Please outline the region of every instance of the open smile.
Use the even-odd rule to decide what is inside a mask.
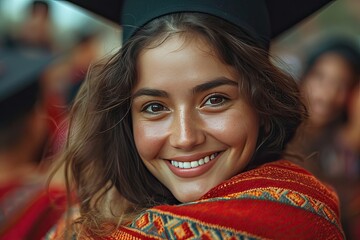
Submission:
[[[184,161],[172,160],[167,160],[166,162],[169,168],[173,173],[179,177],[190,178],[199,176],[205,173],[210,170],[220,156],[222,152],[221,150],[220,152],[216,152],[203,157],[197,160],[190,161],[182,160]]]
[[[189,162],[183,162],[179,161],[171,160],[171,165],[172,165],[178,168],[182,168],[186,169],[195,168],[197,167],[208,163],[215,158],[219,153],[219,151],[208,156],[205,156],[205,157],[198,160],[193,161]]]

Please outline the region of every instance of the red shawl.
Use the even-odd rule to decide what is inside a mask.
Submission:
[[[198,201],[173,206],[167,205],[157,206],[147,210],[141,214],[128,226],[121,226],[109,236],[95,239],[130,239],[134,240],[139,239],[249,239],[343,239],[344,237],[339,218],[339,204],[337,196],[331,189],[321,183],[307,171],[290,162],[282,160],[260,166],[260,167],[240,174],[212,189]],[[61,227],[47,235],[49,239],[55,238],[61,231]]]

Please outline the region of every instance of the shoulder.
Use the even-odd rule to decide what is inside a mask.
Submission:
[[[207,238],[212,239],[219,235],[225,239],[232,237],[241,238],[247,237],[251,239],[263,238],[278,239],[290,239],[294,238],[309,239],[343,239],[343,234],[339,219],[338,200],[336,195],[331,189],[324,185],[307,171],[288,161],[276,161],[238,175],[211,190],[199,201],[174,206],[162,205],[149,209],[139,216],[126,230],[131,231],[145,233],[152,237],[175,239],[183,238],[192,239]]]
[[[265,164],[257,168],[240,174],[223,183],[209,191],[203,198],[204,200],[214,198],[248,199],[247,198],[262,200],[266,200],[300,208],[313,211],[318,213],[323,212],[326,216],[331,213],[334,216],[329,217],[333,219],[339,219],[339,200],[337,195],[333,188],[323,183],[305,169],[287,160],[279,160],[274,162]],[[321,212],[320,210],[317,205],[321,205]]]
[[[307,195],[312,196],[330,204],[333,209],[338,213],[338,208],[339,202],[336,192],[329,186],[324,184],[309,172],[303,168],[287,160],[280,160],[262,165],[257,168],[241,173],[209,191],[202,199],[218,197],[251,191],[270,189],[286,189],[290,191],[297,191]]]
[[[76,239],[76,237],[75,233],[69,230],[69,226],[72,226],[72,224],[80,215],[80,211],[79,206],[76,205],[66,211],[58,221],[57,223],[53,225],[51,229],[47,232],[43,239],[44,240],[64,240],[68,238],[71,239]]]

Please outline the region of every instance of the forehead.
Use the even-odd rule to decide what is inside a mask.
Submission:
[[[204,53],[214,55],[214,57],[219,57],[216,50],[214,46],[212,46],[207,38],[201,34],[193,31],[183,31],[177,32],[169,33],[161,35],[145,45],[145,48],[140,52],[140,56],[150,50],[161,48],[167,48],[171,47],[173,52],[179,51],[187,47],[194,47],[204,52]]]
[[[137,63],[137,70],[138,74],[137,79],[137,83],[142,85],[145,82],[150,82],[160,84],[169,80],[173,82],[180,83],[193,79],[194,81],[207,80],[212,78],[225,76],[232,79],[237,78],[237,71],[232,67],[226,64],[220,59],[211,45],[201,37],[194,37],[184,36],[179,33],[168,38],[158,46],[151,48],[147,48],[140,52]]]

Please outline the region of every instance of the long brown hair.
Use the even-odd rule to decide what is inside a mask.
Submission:
[[[94,230],[103,221],[109,221],[102,213],[107,210],[102,203],[107,191],[115,188],[118,194],[117,199],[121,204],[117,217],[121,217],[123,223],[141,209],[146,208],[159,204],[173,204],[178,202],[172,195],[146,168],[140,158],[134,143],[130,110],[131,104],[131,92],[137,80],[136,60],[140,52],[147,48],[153,48],[159,45],[169,37],[175,34],[181,34],[187,37],[202,37],[212,46],[222,61],[238,70],[243,79],[239,79],[241,92],[258,113],[262,123],[257,150],[250,165],[255,166],[266,160],[271,161],[281,156],[285,145],[292,137],[296,129],[304,117],[305,113],[305,108],[300,100],[297,85],[293,79],[282,72],[271,63],[267,50],[262,49],[245,30],[210,15],[197,13],[177,13],[155,19],[142,28],[112,57],[105,63],[99,63],[90,70],[86,79],[77,96],[71,112],[71,117],[68,141],[64,154],[64,158],[73,178],[80,202],[81,222],[86,228]]]

